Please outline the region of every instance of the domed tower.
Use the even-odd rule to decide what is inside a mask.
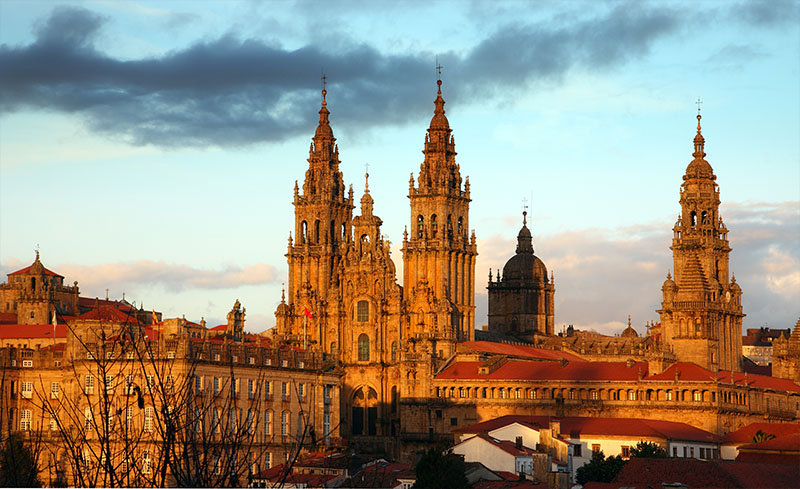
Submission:
[[[276,312],[277,327],[281,334],[291,336],[304,345],[312,344],[325,345],[328,339],[322,337],[325,331],[327,300],[329,293],[337,290],[340,286],[340,270],[347,245],[351,241],[353,201],[352,188],[347,191],[339,165],[338,147],[330,125],[326,99],[327,90],[323,89],[319,123],[310,146],[307,170],[301,192],[296,182],[294,190],[295,224],[294,240],[290,234],[287,255],[289,268],[287,305]],[[309,327],[304,322],[307,317],[314,317],[314,327]]]
[[[412,174],[409,184],[411,227],[404,235],[402,249],[404,261],[404,284],[405,306],[409,316],[404,327],[406,337],[431,341],[429,346],[436,355],[447,358],[454,352],[456,342],[474,339],[474,269],[477,250],[475,234],[469,234],[469,214],[470,192],[469,181],[462,182],[459,165],[455,161],[455,142],[445,113],[440,80],[438,90],[433,117],[425,139],[424,157],[416,183]]]
[[[728,231],[719,215],[719,189],[711,166],[705,159],[704,142],[698,113],[697,133],[694,139],[694,158],[687,167],[680,193],[681,213],[673,229],[674,235],[671,248],[673,252],[674,280],[669,275],[662,288],[663,299],[660,313],[664,342],[673,352],[678,361],[692,362],[713,371],[720,370],[740,371],[742,358],[741,350],[742,324],[741,290],[734,278],[729,281],[729,255],[731,250],[727,237]]]
[[[548,276],[547,270],[541,259],[534,255],[531,233],[527,226],[527,212],[523,212],[523,225],[518,235],[518,242],[515,255],[506,262],[501,275],[499,269],[495,280],[490,270],[488,288],[488,326],[490,331],[511,335],[527,341],[532,341],[536,335],[552,336],[554,328],[554,283]]]

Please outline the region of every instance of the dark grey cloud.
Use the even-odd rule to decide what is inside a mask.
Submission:
[[[333,48],[322,42],[292,50],[260,39],[242,39],[232,34],[201,41],[158,57],[124,60],[105,54],[95,41],[107,19],[84,8],[60,6],[35,27],[36,41],[24,46],[0,45],[0,110],[11,112],[28,108],[81,115],[91,131],[139,145],[149,144],[164,147],[205,146],[240,146],[310,133],[315,123],[314,112],[319,103],[319,78],[322,67],[330,75],[329,100],[335,128],[361,128],[404,123],[432,110],[434,53],[385,54],[372,47],[344,39]],[[483,99],[504,89],[506,94],[541,79],[557,79],[573,68],[594,70],[611,68],[646,54],[657,40],[681,29],[683,16],[671,9],[621,3],[593,17],[574,20],[557,15],[547,22],[501,26],[465,53],[438,52],[451,77],[461,80],[457,86],[445,86],[447,100],[455,101],[480,94]]]
[[[798,21],[800,21],[800,4],[795,0],[747,0],[735,6],[729,10],[731,16],[735,19],[745,23],[762,27],[769,27],[787,24],[796,26]]]

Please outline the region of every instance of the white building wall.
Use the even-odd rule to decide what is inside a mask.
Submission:
[[[529,427],[518,423],[513,423],[489,432],[488,435],[496,439],[516,442],[516,438],[521,436],[523,444],[526,447],[535,450],[536,446],[540,439],[538,430]]]
[[[489,469],[495,471],[499,470],[514,473],[516,472],[516,465],[515,456],[493,445],[487,441],[481,438],[476,436],[460,443],[453,447],[453,452],[464,456],[465,462],[479,462]]]

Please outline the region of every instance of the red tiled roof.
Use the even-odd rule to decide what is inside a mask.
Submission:
[[[639,373],[646,376],[648,372],[648,362],[636,362],[629,368],[625,362],[570,362],[563,366],[559,363],[518,360],[509,360],[492,372],[484,375],[479,374],[479,368],[485,363],[476,361],[470,362],[455,362],[436,376],[436,380],[455,379],[552,380],[600,380],[635,381],[639,379]]]
[[[132,312],[136,310],[134,307],[125,301],[110,300],[86,297],[78,297],[78,304],[81,309],[92,309],[98,306],[111,306],[123,311]]]
[[[15,338],[30,338],[53,339],[53,324],[34,325],[2,324],[0,327],[0,338],[6,339]],[[55,338],[65,338],[67,326],[64,324],[58,324],[55,329]]]
[[[287,485],[295,484],[298,485],[305,485],[305,487],[333,487],[327,482],[342,476],[334,475],[306,474],[301,474],[290,472],[283,482]],[[260,473],[253,478],[255,480],[267,480],[273,483],[278,483],[284,473],[285,465],[281,464]]]
[[[29,272],[32,267],[34,266],[35,262],[29,266],[24,268],[8,274],[8,276],[25,274]],[[44,274],[48,275],[53,276],[64,278],[64,277],[48,269],[43,267]]]
[[[663,438],[673,440],[682,440],[699,441],[715,443],[721,441],[719,436],[684,423],[650,419],[628,418],[557,417],[539,416],[509,415],[484,422],[464,427],[453,431],[465,433],[487,433],[515,422],[529,426],[534,429],[549,429],[550,420],[560,420],[560,434],[571,437],[575,435],[595,435]]]
[[[682,483],[691,488],[739,488],[768,489],[797,487],[800,476],[800,465],[756,464],[715,460],[707,461],[688,458],[674,458],[660,459],[635,457],[630,459],[612,483],[622,486],[649,486],[655,488],[662,488],[664,483]]]
[[[528,346],[485,341],[470,341],[459,344],[462,346],[478,352],[507,355],[517,357],[553,360],[566,359],[570,361],[581,362],[586,361],[579,356],[566,352],[556,351]]]
[[[41,348],[42,351],[64,351],[66,348],[66,344],[62,342],[63,343],[58,343],[53,345],[49,345]]]
[[[221,325],[220,325],[210,328],[211,331],[225,331],[227,328],[227,324],[223,324]]]
[[[684,381],[703,381],[714,382],[715,378],[719,383],[728,384],[748,385],[760,388],[784,391],[800,392],[800,385],[796,384],[790,380],[753,374],[727,371],[719,371],[716,375],[712,372],[692,363],[676,363],[667,368],[664,372],[646,378],[645,380],[675,380],[676,369],[679,375],[679,380]]]
[[[729,433],[723,437],[723,443],[728,444],[749,444],[753,443],[753,438],[759,430],[767,434],[771,434],[777,437],[795,433],[800,433],[800,424],[792,423],[753,423],[743,427],[738,430]]]
[[[339,487],[368,488],[379,488],[396,487],[400,485],[398,479],[411,480],[416,480],[416,475],[414,470],[410,465],[380,461],[366,467]]]
[[[753,443],[739,447],[739,451],[777,451],[792,452],[800,456],[800,432],[796,432],[787,435],[779,436],[775,438],[757,443]]]
[[[516,447],[515,443],[510,441],[496,439],[484,433],[481,433],[476,436],[508,453],[514,456],[520,456],[531,455],[535,451],[523,446],[521,449]]]
[[[526,425],[538,430],[541,427],[545,427],[549,426],[549,420],[553,417],[547,416],[517,415],[505,415],[500,417],[491,419],[486,421],[466,426],[453,430],[454,433],[487,433],[514,423],[518,423]]]
[[[94,309],[81,315],[76,319],[81,320],[95,320],[128,323],[134,323],[138,324],[138,319],[122,311],[111,305],[102,305]]]
[[[17,322],[17,314],[12,312],[8,313],[0,313],[0,324],[16,324]]]

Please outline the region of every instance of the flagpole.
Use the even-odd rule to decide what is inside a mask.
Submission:
[[[304,314],[303,334],[304,344],[303,342],[304,348],[304,350],[307,350],[307,336],[306,332],[307,328],[307,320],[308,318],[306,314]]]

